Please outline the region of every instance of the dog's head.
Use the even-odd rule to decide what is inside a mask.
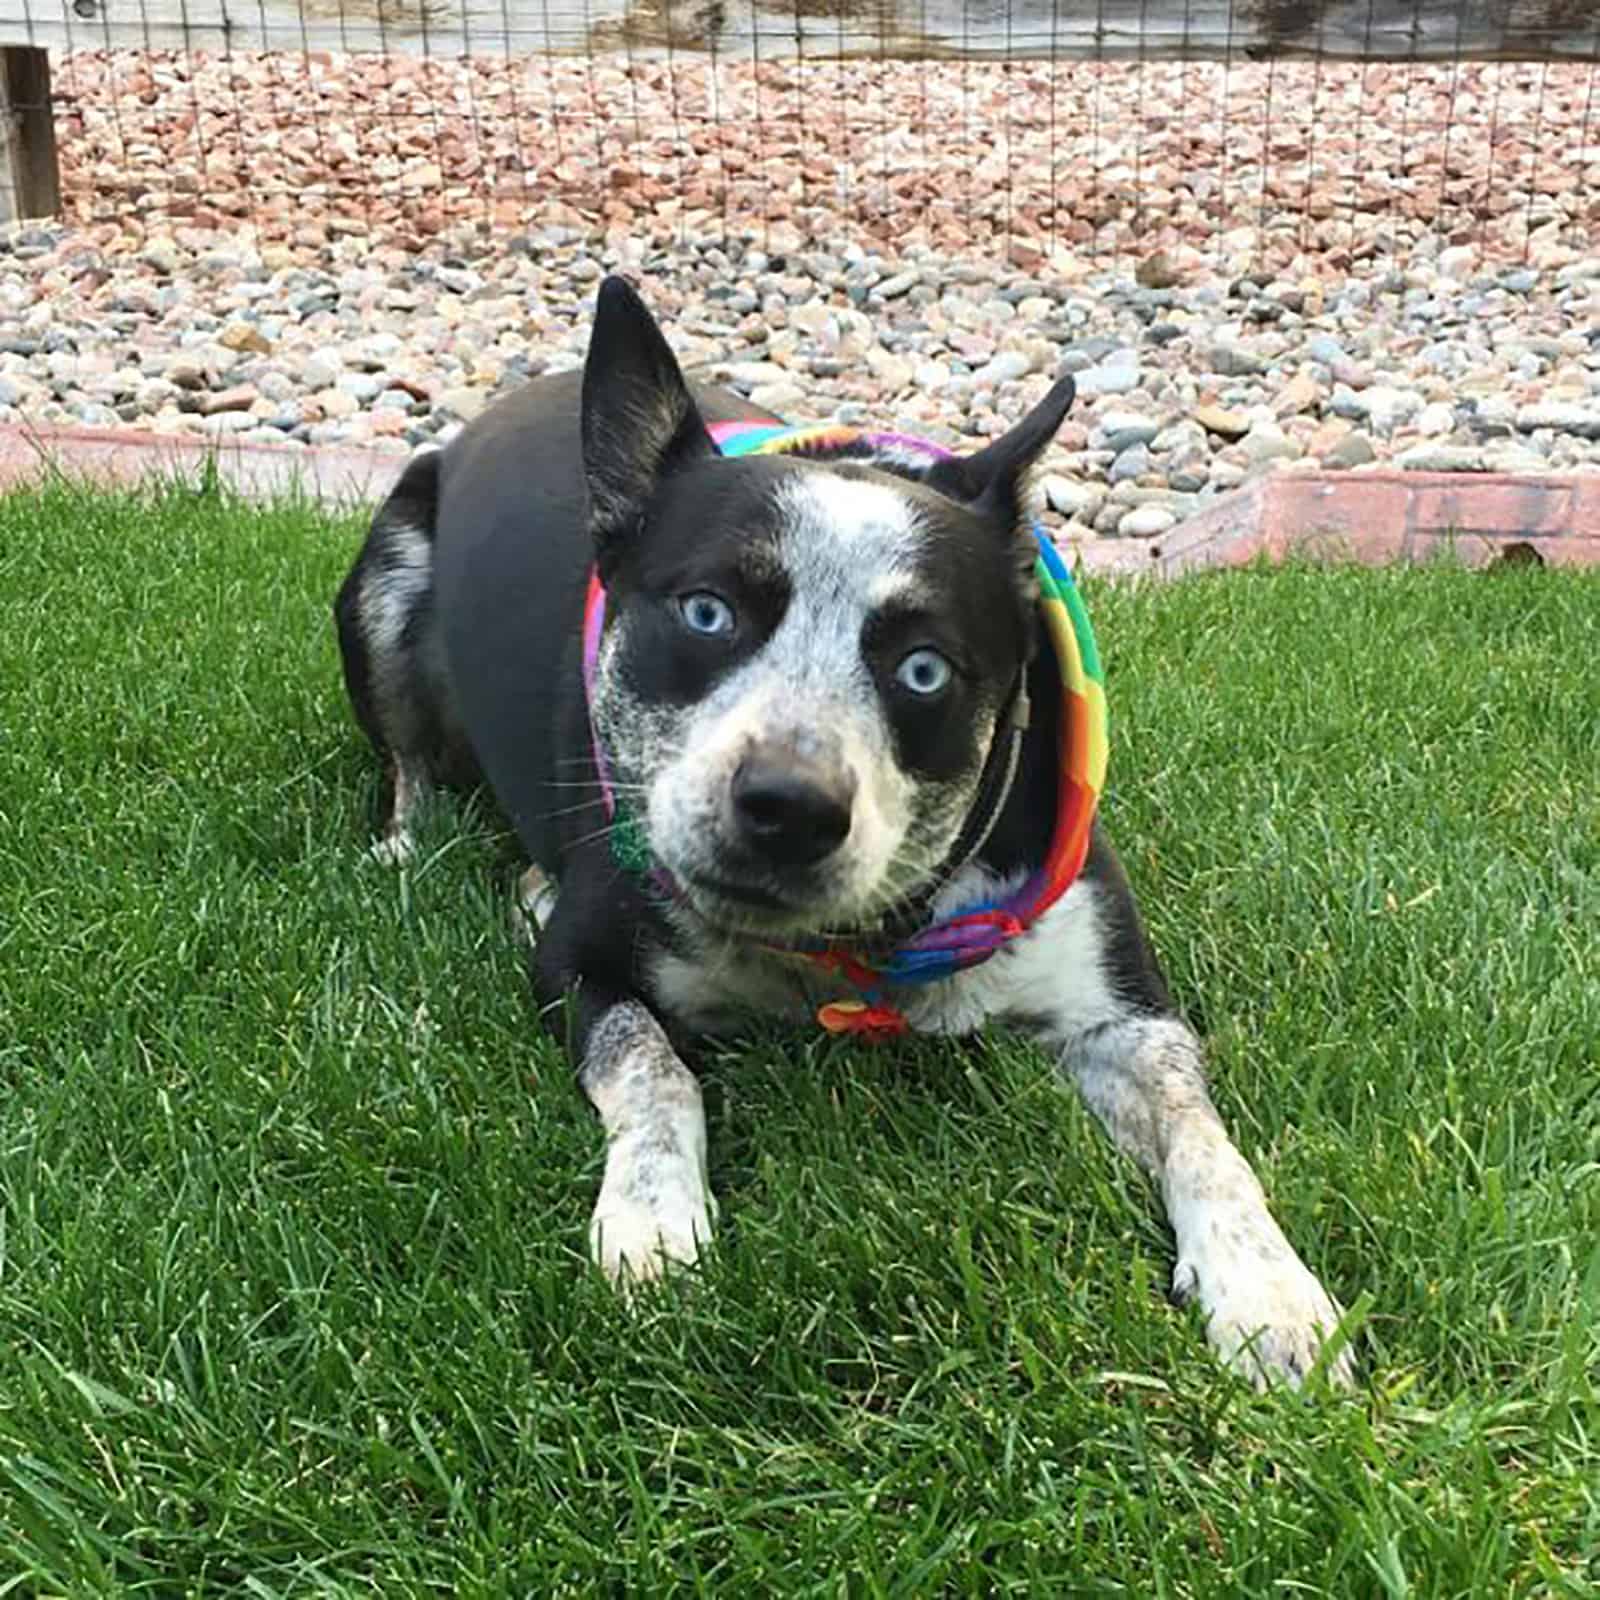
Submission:
[[[1034,548],[1025,507],[1024,476],[1055,433],[1074,396],[1066,378],[1023,420],[984,450],[964,458],[888,466],[776,456],[720,457],[661,333],[628,284],[614,277],[603,284],[583,383],[582,443],[596,561],[609,594],[608,624],[595,682],[594,713],[622,795],[642,820],[652,854],[712,924],[776,936],[871,929],[938,873],[973,807],[999,722],[1034,649]]]

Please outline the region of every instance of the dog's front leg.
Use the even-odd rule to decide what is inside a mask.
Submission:
[[[1199,1042],[1179,1019],[1170,1015],[1130,1015],[1088,1027],[1050,1029],[1055,1053],[1115,1142],[1157,1180],[1178,1246],[1172,1293],[1180,1303],[1199,1300],[1211,1344],[1224,1361],[1260,1386],[1276,1381],[1298,1384],[1309,1373],[1341,1312],[1294,1250],[1270,1213],[1258,1179],[1229,1138],[1206,1090]],[[1347,1349],[1331,1364],[1331,1376],[1343,1383],[1352,1377]]]
[[[580,1083],[599,1114],[607,1137],[605,1173],[590,1229],[590,1254],[613,1282],[622,1285],[658,1277],[668,1262],[693,1263],[710,1238],[714,1205],[707,1182],[705,1117],[699,1085],[672,1047],[660,1023],[638,999],[622,999],[596,1010],[581,1048]]]

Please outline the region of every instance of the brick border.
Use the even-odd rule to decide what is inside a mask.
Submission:
[[[1277,561],[1289,552],[1374,565],[1423,559],[1447,547],[1472,567],[1490,564],[1511,552],[1558,566],[1600,563],[1600,472],[1548,476],[1428,473],[1385,469],[1350,473],[1283,473],[1259,479],[1221,498],[1157,538],[1095,540],[1078,548],[1082,566],[1095,574],[1170,578],[1193,570],[1244,565],[1262,555]],[[194,479],[212,460],[220,480],[252,499],[298,493],[337,504],[373,503],[393,486],[407,455],[352,447],[299,447],[98,429],[35,430],[0,425],[0,491],[51,474],[126,486],[156,474]]]
[[[1474,568],[1502,559],[1515,546],[1518,555],[1556,566],[1600,563],[1600,473],[1543,476],[1429,473],[1384,469],[1357,473],[1283,473],[1260,479],[1220,498],[1158,538],[1097,541],[1081,549],[1086,569],[1113,575],[1145,574],[1165,579],[1206,567],[1243,565],[1261,556],[1278,561],[1291,552],[1319,559],[1347,559],[1370,565],[1422,560],[1447,548]]]
[[[33,429],[15,424],[0,426],[0,491],[55,475],[112,486],[130,486],[151,477],[172,477],[195,482],[211,460],[221,481],[248,497],[266,499],[298,493],[338,505],[380,499],[397,479],[408,455],[347,447],[304,447],[215,440],[110,429]]]

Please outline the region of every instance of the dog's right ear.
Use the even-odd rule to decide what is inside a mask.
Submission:
[[[664,477],[692,461],[717,454],[678,365],[657,324],[633,288],[622,277],[610,276],[601,284],[582,386],[581,431],[584,474],[588,490],[590,529],[603,579],[636,528],[653,491]]]

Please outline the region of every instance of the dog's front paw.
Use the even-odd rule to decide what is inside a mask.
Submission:
[[[1219,1251],[1203,1258],[1181,1258],[1173,1274],[1173,1299],[1182,1305],[1197,1300],[1206,1318],[1208,1340],[1224,1364],[1262,1389],[1278,1383],[1298,1388],[1312,1372],[1324,1343],[1336,1330],[1343,1313],[1285,1241],[1280,1252]],[[1355,1378],[1350,1350],[1347,1345],[1326,1368],[1330,1382],[1348,1387]]]
[[[623,1290],[659,1278],[671,1263],[693,1266],[710,1241],[715,1205],[695,1164],[675,1158],[666,1163],[614,1144],[608,1157],[606,1176],[590,1225],[590,1256],[616,1287]]]

